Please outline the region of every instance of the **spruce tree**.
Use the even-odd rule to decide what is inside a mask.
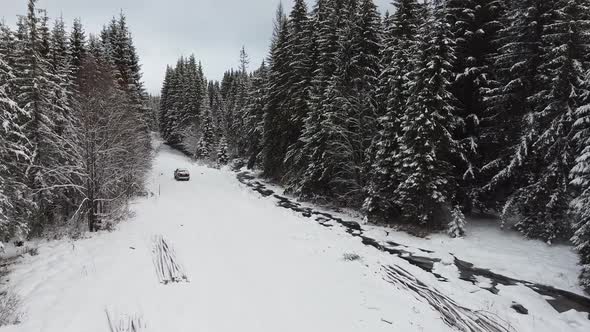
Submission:
[[[167,65],[165,76],[161,90],[159,110],[159,116],[160,132],[166,142],[169,138],[169,113],[171,109],[171,87],[174,73],[174,69]]]
[[[14,77],[13,69],[2,59],[6,55],[6,49],[0,48],[0,104],[0,150],[0,241],[5,241],[15,236],[21,238],[28,233],[28,213],[21,208],[26,205],[22,201],[28,199],[28,188],[20,182],[19,173],[22,174],[20,170],[30,157],[30,153],[22,127],[19,122],[27,116],[14,99],[15,95],[11,83]],[[10,36],[1,35],[0,39],[5,40]],[[1,34],[6,34],[8,30],[3,28]]]
[[[288,141],[285,134],[288,123],[288,117],[284,112],[285,101],[288,97],[289,71],[289,57],[287,53],[288,35],[288,27],[287,20],[282,11],[278,11],[275,24],[279,27],[272,43],[269,74],[269,84],[268,97],[264,112],[263,123],[264,130],[261,157],[262,155],[262,168],[265,176],[275,179],[280,179],[284,171],[284,159],[288,146]]]
[[[84,58],[86,54],[86,36],[80,19],[75,19],[73,23],[72,30],[70,34],[69,48],[70,50],[70,61],[72,73],[73,77],[77,77]]]
[[[342,203],[357,204],[364,194],[367,166],[367,152],[373,139],[376,120],[375,92],[379,67],[380,35],[379,31],[380,19],[373,1],[349,1],[344,9],[347,16],[344,21],[349,22],[339,30],[340,39],[336,64],[338,68],[331,78],[322,103],[309,114],[301,141],[303,146],[303,155],[308,161],[304,171],[295,184],[295,191],[306,198],[323,197],[337,198]]]
[[[371,180],[368,190],[368,196],[364,203],[364,209],[369,220],[386,219],[396,214],[395,208],[392,204],[391,198],[402,178],[399,174],[401,158],[395,157],[399,149],[398,141],[401,134],[401,121],[410,93],[408,86],[409,74],[414,68],[415,63],[413,61],[418,41],[418,30],[422,21],[420,7],[416,0],[398,0],[394,2],[396,10],[386,23],[388,28],[384,34],[382,55],[382,72],[380,76],[380,86],[378,98],[379,105],[378,114],[380,115],[378,127],[380,131],[375,140],[374,164],[371,171]]]
[[[59,128],[68,122],[67,116],[69,107],[63,98],[56,99],[56,96],[65,96],[64,85],[59,76],[52,73],[50,63],[39,52],[45,49],[39,33],[39,20],[36,9],[36,0],[30,0],[28,6],[28,12],[18,40],[15,68],[16,75],[13,82],[19,97],[17,102],[29,118],[23,120],[23,131],[29,142],[29,148],[32,152],[23,180],[35,194],[34,198],[35,208],[32,222],[36,231],[40,231],[45,224],[54,221],[54,208],[58,203],[59,189],[52,189],[55,182],[56,173],[55,169],[60,162],[66,159],[64,151],[57,148],[55,141],[59,134]]]
[[[309,112],[311,70],[313,61],[310,57],[309,46],[311,39],[310,23],[307,10],[307,6],[304,0],[296,0],[288,22],[288,42],[284,51],[288,54],[289,67],[287,99],[284,106],[285,117],[288,121],[288,126],[285,128],[286,132],[286,144],[290,146],[297,143],[303,127],[304,122]],[[298,149],[300,145],[289,147],[292,149]],[[284,151],[282,155],[283,159],[288,151]]]
[[[571,240],[575,246],[580,256],[580,262],[582,266],[582,271],[580,277],[580,283],[586,290],[590,290],[590,94],[583,96],[587,104],[580,107],[575,111],[574,120],[573,140],[577,143],[576,152],[577,157],[571,172],[571,184],[575,190],[575,197],[570,204],[571,214],[574,218],[573,227],[574,234]],[[587,76],[590,79],[590,70]]]
[[[548,242],[569,236],[571,227],[567,213],[571,196],[568,175],[573,166],[576,155],[576,142],[572,139],[571,132],[574,121],[574,111],[583,104],[582,96],[588,95],[588,88],[583,84],[588,63],[586,59],[590,42],[588,33],[589,25],[586,15],[589,9],[587,2],[583,0],[560,0],[555,3],[553,8],[549,13],[551,20],[543,32],[545,51],[541,59],[540,69],[544,77],[542,90],[532,97],[539,103],[531,114],[526,115],[529,126],[524,129],[521,150],[527,153],[517,155],[513,163],[523,168],[529,178],[511,194],[504,209],[506,218],[512,214],[518,217],[516,228],[527,236],[542,239]]]
[[[448,0],[449,13],[447,18],[450,23],[456,45],[457,59],[453,64],[453,70],[457,75],[453,87],[453,92],[458,101],[459,110],[458,114],[462,120],[462,126],[457,129],[455,135],[461,142],[464,147],[466,160],[458,160],[453,163],[457,166],[457,178],[461,181],[459,194],[461,203],[468,212],[475,208],[485,209],[484,202],[480,202],[477,197],[478,188],[485,182],[486,178],[482,176],[481,169],[489,162],[495,159],[494,152],[495,118],[488,108],[494,108],[495,104],[486,104],[484,97],[489,90],[495,86],[496,69],[493,62],[493,56],[498,53],[498,46],[503,44],[497,42],[498,32],[502,27],[501,18],[505,10],[505,0]]]
[[[248,167],[253,168],[257,161],[262,148],[261,144],[263,135],[264,117],[264,109],[266,101],[268,85],[268,69],[264,61],[259,69],[255,72],[252,78],[244,114],[244,124],[245,130],[243,143],[246,152],[245,156],[248,158]]]
[[[394,192],[393,203],[399,209],[401,219],[406,222],[435,229],[441,228],[448,223],[456,189],[450,156],[459,152],[458,144],[453,138],[451,133],[456,125],[454,101],[451,91],[453,79],[452,64],[455,59],[454,45],[450,29],[445,21],[446,9],[445,5],[439,4],[432,9],[433,13],[428,15],[428,19],[420,31],[422,36],[416,56],[416,62],[409,88],[410,92],[405,111],[401,119],[401,135],[398,143],[400,148],[394,158],[399,158],[402,166],[399,170],[402,180]]]
[[[217,151],[217,160],[218,164],[222,165],[226,165],[227,164],[229,160],[228,151],[227,141],[222,137],[219,142],[218,148]]]
[[[454,238],[463,237],[465,234],[465,223],[466,225],[465,217],[463,213],[460,208],[461,207],[455,206],[451,213],[451,219],[448,225],[447,233]]]
[[[526,183],[528,176],[518,165],[526,156],[527,146],[518,143],[529,131],[527,114],[531,114],[540,107],[539,99],[535,97],[543,88],[546,79],[539,67],[546,49],[543,35],[550,20],[549,10],[552,8],[550,2],[539,0],[528,0],[526,1],[511,2],[504,19],[506,27],[499,32],[499,39],[495,42],[501,46],[493,60],[498,79],[486,95],[485,103],[487,107],[486,118],[491,119],[481,131],[481,135],[486,137],[486,150],[489,157],[486,164],[480,169],[480,178],[488,181],[476,195],[476,200],[485,205],[479,208],[493,207],[498,197],[502,198],[501,192],[508,192]]]

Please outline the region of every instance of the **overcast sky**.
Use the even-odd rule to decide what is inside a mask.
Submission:
[[[38,7],[47,9],[51,18],[62,15],[70,27],[72,19],[80,16],[87,33],[100,31],[101,27],[122,10],[126,14],[142,64],[144,81],[149,92],[158,95],[166,65],[175,63],[179,56],[193,53],[203,64],[206,76],[210,79],[221,79],[224,71],[232,67],[238,67],[239,51],[243,44],[250,56],[252,68],[258,66],[267,52],[272,29],[272,20],[279,0],[38,0]],[[8,23],[14,24],[17,15],[26,13],[26,0],[0,0],[0,13]],[[389,9],[391,0],[375,0],[382,10]],[[294,0],[281,0],[286,10],[290,11]],[[314,0],[306,0],[310,8]]]

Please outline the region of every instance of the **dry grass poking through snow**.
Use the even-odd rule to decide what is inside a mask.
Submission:
[[[153,247],[152,251],[154,264],[158,278],[161,283],[167,284],[171,282],[176,282],[189,281],[183,267],[179,262],[173,249],[167,241],[166,241],[162,235],[157,235],[153,237]]]
[[[363,259],[358,254],[352,253],[346,253],[343,255],[343,259],[346,261],[357,261]]]
[[[110,330],[110,332],[140,332],[145,331],[147,325],[143,319],[142,315],[138,314],[128,315],[121,315],[118,317],[114,317],[115,315],[111,313],[107,310],[105,310]]]
[[[426,300],[435,310],[439,312],[444,322],[449,326],[464,332],[509,332],[513,331],[509,324],[491,313],[483,311],[474,311],[460,305],[434,288],[428,286],[416,278],[407,271],[398,266],[385,266],[386,280],[416,294],[418,300]]]
[[[3,291],[0,295],[0,326],[11,325],[17,324],[20,322],[21,314],[19,310],[21,302],[19,297],[15,294],[7,291]]]

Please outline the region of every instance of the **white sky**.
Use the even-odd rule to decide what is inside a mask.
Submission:
[[[206,76],[210,79],[221,79],[225,70],[238,65],[240,47],[244,44],[251,60],[251,68],[257,67],[267,53],[272,29],[272,22],[279,0],[38,0],[38,8],[47,9],[50,17],[54,18],[62,15],[70,27],[73,18],[80,17],[85,27],[86,32],[98,33],[103,25],[109,22],[111,17],[123,10],[127,17],[142,64],[143,75],[147,90],[151,93],[158,94],[167,64],[174,64],[179,56],[193,53],[203,64]],[[14,24],[17,15],[26,13],[27,0],[0,0],[0,15],[9,23]],[[375,0],[382,10],[389,9],[391,0]],[[293,0],[282,0],[287,13],[292,8]],[[307,0],[310,10],[315,0]]]

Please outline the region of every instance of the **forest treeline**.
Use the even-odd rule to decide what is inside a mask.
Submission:
[[[149,108],[147,96],[143,89],[139,61],[124,14],[106,24],[99,35],[86,35],[80,19],[75,20],[68,32],[62,18],[50,21],[45,10],[36,9],[36,0],[28,0],[28,12],[18,18],[15,31],[5,23],[0,24],[0,242],[13,238],[22,239],[65,228],[96,230],[123,215],[128,200],[142,190],[144,175],[149,167],[151,150],[150,129],[156,122]]]
[[[381,15],[372,0],[318,0],[310,10],[304,0],[297,0],[288,15],[278,8],[268,59],[253,72],[247,72],[248,59],[242,51],[242,67],[228,72],[220,83],[207,82],[193,57],[181,59],[175,67],[168,68],[160,102],[160,126],[166,140],[199,157],[215,157],[214,148],[221,139],[232,157],[247,159],[249,167],[259,167],[265,176],[284,185],[290,193],[307,200],[320,200],[363,209],[370,222],[412,225],[431,230],[448,228],[454,237],[464,232],[464,214],[488,213],[501,215],[502,224],[512,226],[528,237],[549,241],[572,239],[583,261],[582,284],[590,288],[590,96],[589,92],[590,46],[590,2],[586,0],[440,0],[424,3],[413,0],[394,0],[391,14]]]

